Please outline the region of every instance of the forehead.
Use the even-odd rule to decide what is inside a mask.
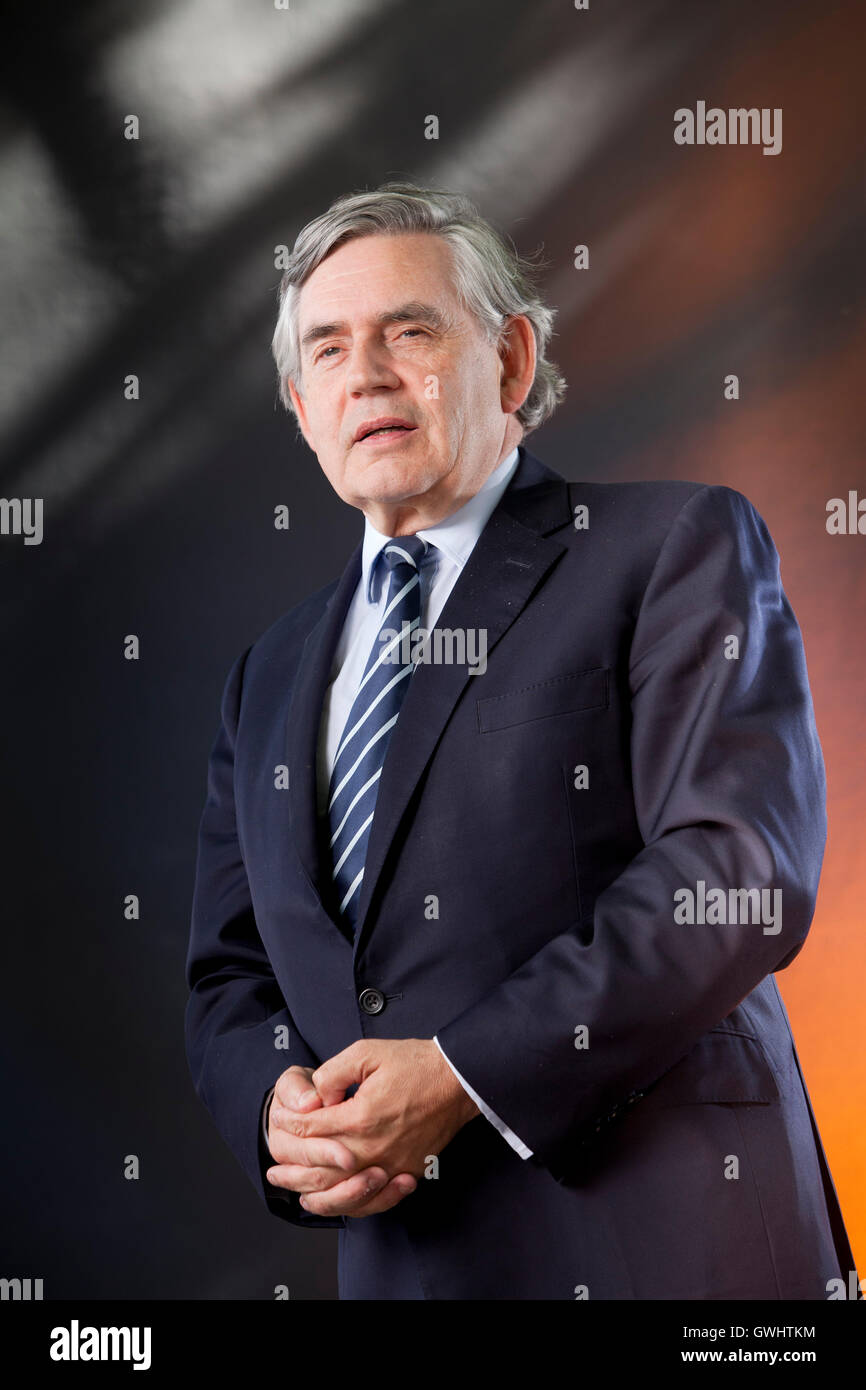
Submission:
[[[355,238],[336,249],[318,266],[301,288],[299,299],[299,326],[301,333],[325,311],[330,318],[359,321],[395,303],[409,298],[453,306],[458,302],[451,249],[440,236],[429,233],[381,234]]]

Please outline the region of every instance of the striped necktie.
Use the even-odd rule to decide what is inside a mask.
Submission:
[[[334,877],[340,914],[354,933],[370,831],[386,750],[415,665],[401,663],[399,647],[405,629],[412,633],[420,624],[421,604],[420,569],[423,558],[433,548],[421,538],[413,535],[389,540],[373,562],[382,566],[389,580],[388,594],[378,632],[338,747],[330,780],[328,812]],[[384,637],[388,630],[397,633],[397,637]]]

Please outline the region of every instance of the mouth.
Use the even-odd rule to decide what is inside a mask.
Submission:
[[[376,441],[392,441],[406,436],[415,432],[416,428],[407,422],[391,418],[371,421],[360,427],[355,439],[354,443],[372,443]]]

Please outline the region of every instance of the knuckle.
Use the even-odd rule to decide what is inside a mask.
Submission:
[[[375,1121],[374,1113],[368,1102],[355,1096],[353,1100],[353,1109],[351,1115],[344,1123],[346,1131],[360,1135],[366,1135],[372,1132]]]

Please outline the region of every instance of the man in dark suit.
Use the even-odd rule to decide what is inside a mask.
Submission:
[[[798,626],[780,583],[778,557],[765,524],[741,493],[696,483],[569,484],[521,442],[554,409],[565,385],[545,355],[553,319],[512,248],[461,197],[394,184],[342,199],[300,232],[284,279],[274,348],[283,396],[338,496],[365,513],[365,532],[340,579],[300,603],[238,657],[227,679],[201,826],[188,965],[187,1053],[197,1091],[271,1212],[303,1227],[338,1226],[340,1298],[825,1299],[855,1268],[774,974],[795,959],[810,926],[825,840],[824,775]]]

